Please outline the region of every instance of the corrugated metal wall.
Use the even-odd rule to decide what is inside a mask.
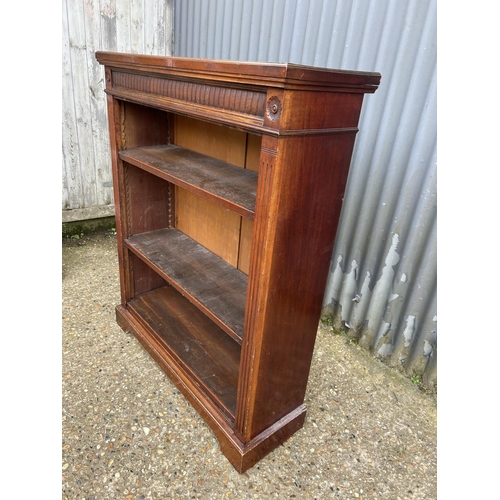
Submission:
[[[436,266],[436,0],[270,0],[174,0],[174,56],[295,63],[343,69],[377,71],[383,75],[378,92],[365,98],[330,274],[324,301],[325,313],[333,314],[335,327],[347,329],[360,343],[390,364],[399,367],[409,374],[419,375],[428,387],[436,385],[437,335]]]
[[[62,196],[63,222],[67,222],[114,215],[110,156],[103,69],[97,62],[94,55],[97,50],[104,50],[163,55],[170,55],[172,47],[172,0],[62,0],[63,37],[62,44],[62,116]]]

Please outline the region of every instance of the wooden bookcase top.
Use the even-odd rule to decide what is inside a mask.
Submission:
[[[200,77],[205,80],[232,81],[242,84],[252,84],[266,87],[291,88],[295,86],[329,90],[333,88],[337,91],[372,93],[376,90],[380,82],[381,74],[376,72],[356,71],[314,67],[290,63],[272,63],[211,60],[191,58],[145,55],[99,51],[96,55],[97,61],[106,66],[144,72],[152,71],[156,74],[173,75],[182,75],[186,77]]]

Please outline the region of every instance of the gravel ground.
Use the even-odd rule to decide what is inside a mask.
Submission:
[[[219,450],[219,445],[209,428],[131,334],[125,333],[116,325],[114,308],[120,299],[115,235],[102,234],[75,240],[63,240],[62,331],[62,496],[64,500],[135,499],[251,499],[255,498],[429,500],[437,498],[436,404],[435,395],[425,393],[400,374],[372,358],[368,352],[322,325],[319,329],[305,403],[308,408],[305,426],[285,443],[244,474],[238,474]]]

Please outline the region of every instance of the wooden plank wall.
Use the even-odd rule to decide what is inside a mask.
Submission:
[[[104,50],[161,55],[172,55],[173,15],[172,0],[63,0],[62,5],[62,172],[62,222],[68,222],[114,215],[111,169],[103,69],[96,60],[94,55],[97,50]]]

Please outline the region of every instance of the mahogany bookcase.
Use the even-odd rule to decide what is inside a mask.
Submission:
[[[376,91],[381,76],[377,73],[333,70],[291,64],[251,63],[98,52],[95,57],[105,68],[121,290],[121,302],[116,309],[119,327],[133,333],[213,430],[224,454],[239,473],[248,469],[303,426],[306,413],[304,399],[332,252],[364,94]]]

